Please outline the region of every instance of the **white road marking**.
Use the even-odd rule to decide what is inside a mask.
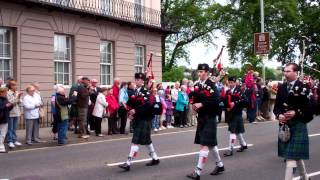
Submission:
[[[320,133],[316,134],[310,134],[309,137],[311,137],[320,136]]]
[[[160,159],[167,159],[181,157],[194,155],[199,153],[199,151],[197,151],[195,152],[187,153],[179,154],[164,156],[158,158]],[[151,158],[145,158],[147,159],[135,160],[131,162],[133,163],[146,162],[151,160]],[[124,163],[125,162],[116,162],[118,163],[105,164],[110,167],[115,166],[117,166]],[[228,147],[220,149],[219,150],[219,151],[228,150]],[[251,147],[253,146],[253,144],[249,144],[246,146]],[[235,146],[235,148],[240,148],[240,146]]]
[[[316,171],[318,172],[314,172],[307,175],[310,177],[311,177],[315,176],[320,175],[320,171]],[[300,180],[300,177],[296,177],[292,180]]]

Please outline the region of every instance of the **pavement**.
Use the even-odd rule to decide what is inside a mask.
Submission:
[[[161,162],[159,166],[150,167],[146,167],[145,164],[148,160],[147,149],[141,145],[136,162],[132,164],[131,172],[124,172],[116,166],[127,159],[131,140],[130,135],[123,136],[103,137],[106,139],[77,143],[71,143],[65,146],[46,146],[23,149],[17,149],[6,154],[0,154],[0,179],[45,180],[85,180],[89,179],[96,180],[180,180],[186,180],[186,174],[191,173],[197,160],[197,151],[199,151],[199,146],[193,144],[195,132],[195,128],[188,128],[186,129],[176,129],[164,131],[152,135],[153,142]],[[251,145],[247,151],[240,153],[236,153],[231,157],[222,158],[226,169],[225,173],[218,176],[213,176],[209,175],[215,165],[211,156],[202,173],[201,180],[207,180],[211,179],[222,180],[280,180],[284,179],[285,164],[282,159],[277,156],[277,137],[278,125],[276,121],[269,121],[255,124],[245,124],[246,132],[245,136],[247,143]],[[312,175],[312,180],[320,179],[320,145],[319,141],[320,135],[320,117],[316,117],[309,125],[310,147],[310,160],[306,161],[307,172]],[[228,145],[228,134],[226,126],[221,125],[218,130],[218,137],[219,149],[225,149]],[[223,150],[219,153],[222,156]]]

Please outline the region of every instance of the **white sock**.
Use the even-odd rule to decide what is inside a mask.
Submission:
[[[205,163],[206,163],[208,158],[209,152],[210,151],[200,150],[199,155],[198,161],[195,172],[199,175],[200,175]]]
[[[247,146],[247,143],[246,143],[242,133],[238,134],[237,133],[237,137],[239,141],[241,146]]]
[[[297,164],[295,160],[287,160],[286,164],[285,179],[286,180],[292,180],[293,178],[293,168],[297,167]]]
[[[155,151],[153,144],[152,143],[148,145],[145,146],[147,147],[149,151],[149,155],[152,159],[157,160],[159,159]]]
[[[229,150],[232,151],[233,151],[236,140],[236,134],[232,134],[232,132],[229,137]]]
[[[297,160],[297,166],[299,170],[300,175],[302,179],[303,180],[307,180],[309,179],[308,176],[305,165],[303,160]]]
[[[128,160],[125,162],[129,165],[131,165],[131,161],[137,156],[139,150],[139,146],[135,145],[131,145],[130,154],[129,152]]]
[[[222,167],[224,166],[221,158],[219,154],[219,151],[217,146],[214,146],[211,151],[212,151],[213,156],[217,166]]]

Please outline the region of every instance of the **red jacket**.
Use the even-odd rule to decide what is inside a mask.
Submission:
[[[119,94],[120,88],[118,86],[114,85],[113,85],[112,89],[113,91],[113,95],[116,99],[117,102],[119,102]]]
[[[118,108],[119,106],[117,101],[114,95],[108,95],[106,96],[106,100],[108,104],[108,105],[107,109],[110,114],[115,112]]]

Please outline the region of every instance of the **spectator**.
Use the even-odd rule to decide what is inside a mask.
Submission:
[[[74,127],[74,133],[76,134],[78,133],[78,129],[77,129],[79,125],[78,123],[79,121],[79,114],[77,105],[77,101],[75,101],[71,106],[70,113],[70,117],[69,130],[73,131],[72,124]],[[78,76],[77,79],[77,83],[73,85],[72,86],[69,92],[69,97],[71,97],[74,91],[78,91],[76,92],[80,91],[78,90],[82,83],[82,80],[83,76]]]
[[[176,126],[180,126],[180,128],[187,127],[186,124],[186,107],[188,106],[188,102],[189,100],[188,96],[186,92],[186,86],[184,85],[181,86],[181,91],[179,91],[178,98],[176,102],[176,106],[175,109],[177,112],[179,117],[178,122],[176,125]]]
[[[172,102],[171,100],[171,96],[172,95],[168,94],[167,93],[165,101],[166,105],[166,114],[165,112],[166,118],[167,128],[173,128],[172,124],[170,123],[172,123],[172,119],[174,107]]]
[[[134,82],[128,82],[128,87],[127,91],[128,95],[129,98],[135,95],[135,89],[136,87]],[[129,129],[130,133],[133,133],[133,125],[131,120],[130,122],[130,131]],[[132,108],[128,106],[127,107],[129,111],[130,109]]]
[[[42,121],[43,122],[45,115],[44,109],[43,104],[44,106],[42,95],[41,97],[40,88],[40,84],[38,82],[34,82],[30,85],[34,86],[35,90],[35,97],[39,99],[38,100],[42,103],[41,104],[39,108],[39,125]]]
[[[168,85],[165,90],[165,95],[168,95],[169,94],[171,98],[171,89],[169,85]]]
[[[122,82],[120,87],[119,100],[119,108],[118,112],[120,119],[120,134],[125,134],[125,130],[127,121],[127,110],[128,112],[127,102],[129,98],[128,93],[128,83],[124,82]]]
[[[152,127],[155,132],[159,131],[160,129],[160,118],[162,111],[162,106],[161,102],[160,97],[157,93],[157,89],[155,88],[153,88],[151,94],[150,99],[154,98],[155,101],[154,106],[154,114],[155,114],[153,119],[152,120]]]
[[[8,124],[9,112],[13,107],[13,104],[10,103],[7,98],[7,88],[3,87],[0,87],[0,153],[4,153],[7,152],[4,145],[4,141],[7,133],[8,128]]]
[[[271,82],[268,83],[269,91],[270,95],[269,93],[270,98],[269,105],[269,112],[271,120],[275,120],[275,117],[273,113],[274,108],[275,104],[275,101],[277,93],[278,88],[278,84],[271,81]]]
[[[92,113],[95,123],[95,130],[96,136],[101,137],[103,137],[101,129],[101,125],[102,119],[106,112],[106,107],[107,109],[108,104],[106,100],[107,90],[107,88],[102,88],[99,93],[96,99],[95,105],[94,106],[93,113]]]
[[[58,139],[57,135],[58,131],[58,124],[56,110],[56,95],[58,87],[59,87],[64,85],[58,84],[56,85],[54,85],[54,92],[51,96],[51,112],[53,116],[52,129],[53,136],[53,140],[57,140]]]
[[[17,123],[21,115],[20,108],[19,106],[21,102],[21,98],[23,94],[21,91],[21,93],[17,91],[17,86],[16,81],[12,80],[7,84],[9,90],[7,94],[8,101],[13,105],[13,109],[10,112],[8,122],[8,131],[7,135],[8,145],[10,148],[14,148],[16,146],[20,146],[22,145],[18,140],[17,142],[17,137],[16,133]]]
[[[65,90],[63,86],[59,86],[57,89],[55,105],[56,109],[56,115],[58,126],[58,145],[64,145],[65,143],[66,135],[68,128],[69,116],[68,105],[72,104],[73,102],[77,100],[78,91],[74,91],[71,97],[67,98],[66,95]]]
[[[176,106],[176,102],[178,98],[178,94],[180,90],[179,87],[180,87],[180,83],[178,82],[176,82],[175,85],[171,90],[171,98],[174,106]],[[179,113],[174,110],[174,124],[176,125],[179,118],[178,115]]]
[[[119,134],[116,124],[117,120],[117,112],[118,106],[119,106],[115,96],[113,94],[113,89],[109,88],[108,89],[106,99],[106,100],[108,104],[107,110],[108,118],[108,135],[117,134]]]
[[[80,133],[79,138],[81,138],[86,139],[90,137],[89,135],[85,135],[85,134],[87,131],[87,127],[86,123],[87,121],[87,117],[89,101],[89,85],[90,81],[89,78],[85,77],[82,78],[82,83],[78,88],[77,106],[78,110],[78,115]]]
[[[31,85],[29,85],[26,90],[27,93],[25,97],[24,95],[23,102],[24,112],[24,116],[26,123],[26,144],[31,145],[32,145],[32,139],[36,142],[41,142],[40,138],[39,137],[39,117],[40,119],[39,110],[40,106],[41,108],[42,103],[35,91],[36,91],[35,87]]]
[[[88,108],[88,116],[87,123],[89,127],[88,128],[87,126],[88,130],[93,131],[95,130],[95,118],[93,118],[92,114],[95,104],[97,97],[101,89],[101,88],[97,86],[98,82],[96,79],[93,79],[89,82],[91,83],[89,87],[90,99],[91,103]]]
[[[112,87],[112,91],[113,95],[116,99],[116,102],[119,103],[119,99],[120,85],[120,80],[119,78],[115,78],[114,81],[114,83]],[[119,118],[118,120],[117,113],[119,112],[116,112],[116,116],[114,124],[116,128],[116,131],[119,131],[120,127],[119,122]]]

